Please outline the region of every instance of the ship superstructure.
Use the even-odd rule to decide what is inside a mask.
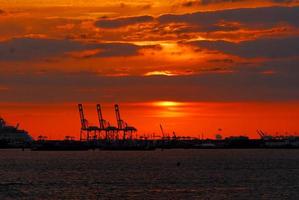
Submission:
[[[18,125],[16,126],[14,126],[8,125],[4,119],[0,117],[0,147],[14,147],[19,146],[30,143],[33,139],[32,138],[28,133],[27,131],[19,129]]]

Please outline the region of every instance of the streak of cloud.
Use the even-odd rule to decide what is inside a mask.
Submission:
[[[235,55],[246,58],[262,57],[277,58],[286,57],[299,56],[299,37],[290,37],[286,38],[267,38],[241,42],[239,43],[235,43],[224,41],[199,41],[190,43],[200,48],[205,48],[211,50],[215,50],[223,52],[229,54]]]
[[[137,55],[138,50],[143,48],[136,45],[127,43],[81,43],[76,41],[68,40],[49,39],[33,38],[19,38],[6,41],[0,42],[0,61],[16,61],[37,60],[54,57],[60,57],[68,53],[73,52],[78,52],[82,51],[99,49],[99,51],[92,55],[92,57],[96,57],[127,56]]]

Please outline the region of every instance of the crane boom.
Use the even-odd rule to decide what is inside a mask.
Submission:
[[[80,116],[81,124],[81,128],[82,130],[86,130],[87,128],[87,123],[86,125],[87,120],[85,119],[83,105],[82,104],[78,104],[78,107]]]
[[[117,121],[118,127],[119,130],[124,129],[123,124],[123,120],[121,118],[120,114],[119,105],[117,104],[115,104],[115,112]]]
[[[160,127],[163,139],[165,136],[164,131],[162,125],[160,123]]]
[[[103,118],[102,112],[100,104],[97,104],[97,108],[98,118],[101,131],[102,130],[106,129],[105,128],[105,120]]]

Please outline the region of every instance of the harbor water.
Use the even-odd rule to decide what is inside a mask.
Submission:
[[[242,149],[237,150],[229,149],[211,149],[209,150],[171,150],[139,151],[103,151],[61,152],[36,152],[28,150],[0,150],[0,199],[299,199],[299,150],[267,149]]]

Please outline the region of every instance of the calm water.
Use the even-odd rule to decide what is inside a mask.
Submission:
[[[103,152],[99,151],[77,152],[36,152],[16,150],[0,150],[0,199],[299,199],[299,150],[171,150],[147,152]]]

